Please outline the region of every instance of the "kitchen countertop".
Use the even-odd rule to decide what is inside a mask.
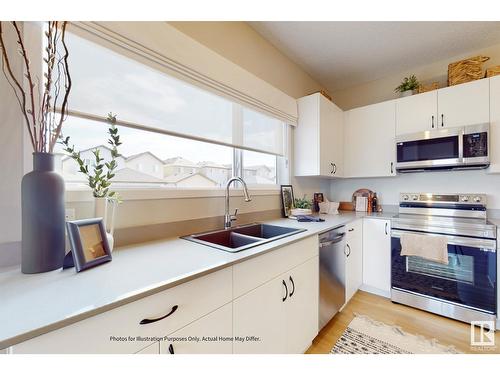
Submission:
[[[113,261],[77,274],[73,268],[32,275],[21,274],[20,267],[0,268],[0,299],[2,306],[0,310],[0,350],[37,336],[68,325],[204,275],[232,265],[302,239],[346,224],[358,218],[367,217],[391,219],[396,213],[392,212],[376,213],[342,212],[338,215],[321,215],[325,222],[299,222],[288,219],[279,219],[265,222],[277,225],[307,229],[303,232],[236,253],[230,253],[182,239],[173,238],[122,247],[113,251]]]

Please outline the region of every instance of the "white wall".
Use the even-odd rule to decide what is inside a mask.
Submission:
[[[377,192],[381,204],[386,205],[398,205],[400,192],[419,192],[442,193],[483,193],[488,195],[488,209],[500,209],[500,174],[487,174],[485,170],[471,170],[469,171],[431,172],[404,174],[391,178],[349,179],[332,181],[330,185],[330,199],[337,201],[350,201],[353,192],[360,188],[367,188]]]
[[[407,71],[394,73],[382,78],[332,93],[333,101],[344,110],[380,102],[398,97],[398,95],[394,92],[394,88],[399,85],[403,78],[412,74],[416,75],[420,82],[427,84],[434,82],[439,82],[440,87],[446,87],[447,83],[447,72],[448,64],[466,58],[479,55],[489,56],[490,60],[484,63],[483,67],[486,69],[500,64],[500,44],[489,47],[467,52],[449,59],[439,61],[426,65],[414,68]]]
[[[20,208],[21,202],[21,179],[23,175],[23,149],[22,144],[24,124],[16,99],[4,75],[0,72],[0,177],[1,181],[0,186],[0,258],[6,259],[6,263],[14,262],[19,256],[21,233],[21,212]],[[4,39],[8,47],[8,53],[11,58],[11,64],[17,76],[22,76],[20,58],[18,53],[14,35],[9,25],[5,25]]]

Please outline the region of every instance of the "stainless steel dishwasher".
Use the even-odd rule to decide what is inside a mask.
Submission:
[[[345,303],[345,249],[346,239],[345,226],[342,226],[319,235],[320,280],[319,320],[319,329],[321,330],[326,325]]]

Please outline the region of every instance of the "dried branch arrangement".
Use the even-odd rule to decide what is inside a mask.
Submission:
[[[27,53],[19,25],[14,21],[10,23],[14,30],[17,39],[18,51],[21,56],[23,68],[23,77],[16,77],[12,67],[12,61],[7,52],[7,48],[4,41],[3,30],[4,22],[0,22],[0,48],[2,55],[2,70],[15,94],[28,129],[32,145],[35,152],[52,152],[60,136],[63,123],[68,115],[68,99],[71,88],[71,79],[68,62],[69,52],[65,40],[67,21],[48,21],[45,33],[46,46],[43,53],[44,71],[41,84],[40,78],[32,72],[30,60]]]

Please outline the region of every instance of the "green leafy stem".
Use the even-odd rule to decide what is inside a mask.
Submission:
[[[72,159],[76,161],[79,167],[79,172],[84,174],[87,177],[88,185],[92,190],[94,198],[106,198],[119,201],[119,195],[114,191],[110,191],[111,181],[115,175],[117,164],[116,160],[120,155],[117,147],[121,145],[120,138],[116,124],[116,116],[110,112],[107,117],[106,121],[110,124],[108,131],[109,136],[108,143],[111,147],[111,160],[107,161],[101,156],[98,148],[92,150],[95,160],[94,168],[90,168],[81,157],[81,152],[75,150],[75,146],[70,144],[70,136],[65,137],[61,135],[60,139],[60,143],[64,146],[63,149]]]

